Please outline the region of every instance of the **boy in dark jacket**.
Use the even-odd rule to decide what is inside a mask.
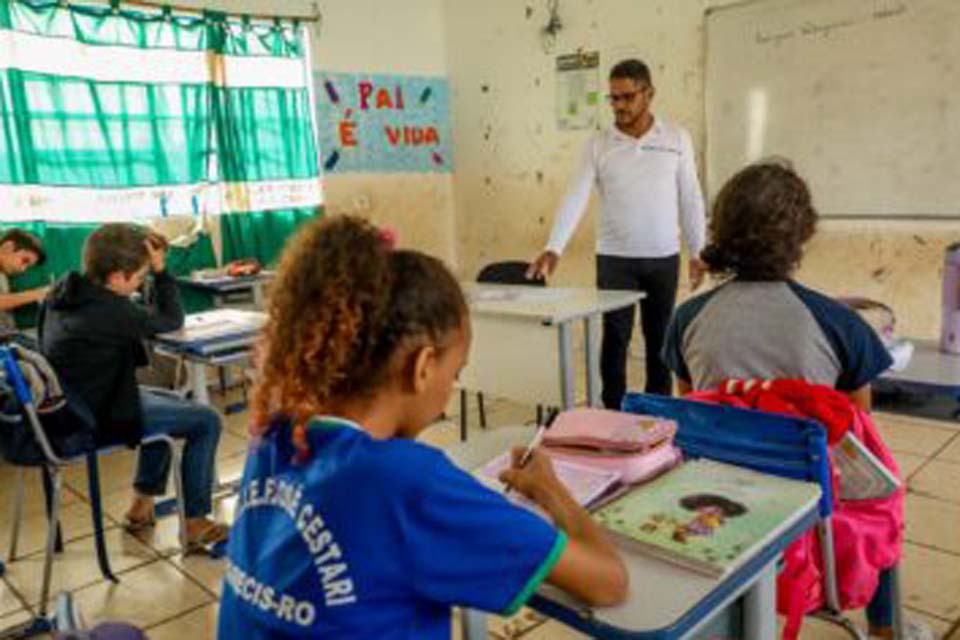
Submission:
[[[86,241],[83,253],[83,273],[69,272],[51,291],[43,314],[40,336],[42,349],[68,387],[87,403],[98,421],[100,444],[124,443],[134,447],[145,436],[161,433],[186,440],[182,465],[187,540],[194,547],[225,540],[228,528],[209,519],[215,456],[221,430],[220,416],[210,408],[188,401],[161,396],[138,388],[135,369],[148,363],[143,340],[163,332],[177,330],[183,325],[184,315],[174,278],[165,270],[166,242],[137,225],[112,223],[101,226]],[[126,518],[130,531],[154,525],[154,496],[164,494],[170,465],[169,450],[160,443],[141,447],[134,489],[134,498]],[[149,308],[130,300],[152,271],[155,299]]]

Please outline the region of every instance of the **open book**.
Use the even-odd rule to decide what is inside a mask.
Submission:
[[[677,467],[649,483],[632,491],[595,512],[593,517],[628,546],[706,575],[721,576],[737,568],[758,548],[770,543],[790,525],[797,510],[806,505],[812,506],[819,497],[819,487],[706,460],[694,460]]]
[[[558,478],[578,503],[587,509],[618,488],[619,474],[561,460],[551,458],[554,470]],[[511,453],[507,451],[487,463],[473,474],[485,485],[495,490],[505,490],[504,484],[499,480],[500,473],[511,466]],[[511,492],[510,499],[516,503],[539,512],[535,504],[517,492]]]
[[[840,475],[840,498],[844,500],[857,500],[885,498],[894,493],[901,485],[900,480],[877,458],[865,446],[855,435],[848,431],[842,440],[831,449],[831,456]]]

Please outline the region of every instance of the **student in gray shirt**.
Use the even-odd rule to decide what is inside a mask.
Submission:
[[[800,263],[804,244],[814,235],[817,217],[807,185],[789,166],[771,162],[748,166],[729,180],[717,197],[710,223],[708,244],[701,255],[710,273],[727,279],[721,285],[684,303],[677,309],[667,333],[662,359],[677,376],[680,393],[716,388],[723,379],[800,379],[845,391],[856,405],[869,410],[871,382],[893,363],[875,331],[849,308],[790,279]],[[892,638],[892,573],[888,569],[880,573],[879,585],[866,611],[872,637]],[[928,637],[919,632],[909,637]]]
[[[41,242],[36,236],[19,229],[12,229],[0,235],[0,331],[14,331],[16,327],[12,312],[17,308],[38,302],[46,296],[49,287],[43,287],[11,293],[9,278],[22,273],[31,267],[41,265],[45,262],[46,256]]]
[[[789,166],[772,162],[752,165],[736,174],[718,194],[709,228],[709,243],[701,255],[713,275],[727,278],[722,285],[679,306],[667,333],[663,359],[678,378],[681,391],[713,389],[725,378],[800,379],[845,391],[860,407],[869,408],[871,381],[891,365],[891,359],[876,333],[851,309],[790,279],[801,260],[803,247],[815,231],[817,217],[807,185]]]

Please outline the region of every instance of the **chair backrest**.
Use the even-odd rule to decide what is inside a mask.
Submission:
[[[477,277],[477,282],[482,283],[539,286],[546,286],[545,278],[527,279],[526,274],[530,263],[522,261],[503,261],[489,264],[483,267]]]
[[[652,415],[674,420],[677,424],[676,445],[689,457],[702,457],[739,466],[782,477],[818,483],[822,491],[819,507],[821,518],[829,517],[833,509],[832,486],[825,429],[813,420],[676,398],[635,393],[627,393],[621,408],[627,412]]]

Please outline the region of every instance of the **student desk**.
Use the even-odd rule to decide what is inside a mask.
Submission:
[[[723,578],[708,577],[620,546],[630,575],[630,592],[627,602],[620,606],[593,610],[545,584],[527,605],[531,608],[595,638],[643,640],[689,638],[704,630],[721,614],[742,597],[742,637],[748,640],[767,640],[776,637],[776,574],[777,562],[785,548],[817,521],[820,488],[811,482],[806,502],[796,505],[788,526],[778,538],[765,547],[758,550],[738,569]],[[487,431],[464,443],[448,449],[447,453],[456,464],[466,469],[475,469],[509,447],[527,443],[530,437],[529,428],[506,427]],[[471,611],[463,615],[466,640],[479,640],[487,638],[483,614]]]
[[[210,401],[206,371],[207,367],[220,367],[241,364],[249,360],[260,330],[266,322],[266,314],[258,312],[226,309],[188,315],[183,330],[156,336],[155,348],[158,352],[183,360],[188,370],[188,385],[196,402],[207,405]]]
[[[571,408],[576,402],[573,345],[574,324],[583,321],[586,367],[586,389],[588,405],[600,405],[599,366],[599,346],[600,322],[602,313],[636,305],[643,296],[643,292],[468,283],[461,283],[470,305],[473,341],[467,365],[459,376],[459,387],[522,402]]]
[[[264,305],[266,285],[273,280],[275,274],[271,271],[263,271],[257,275],[236,277],[226,276],[210,278],[183,277],[178,279],[178,283],[187,287],[210,294],[212,296],[215,307],[223,307],[235,301],[237,297],[249,299],[255,308],[262,309]]]
[[[960,404],[960,354],[953,354],[942,352],[939,347],[939,342],[934,340],[911,340],[914,345],[914,353],[907,367],[899,372],[889,370],[880,376],[878,387],[951,396]],[[960,410],[953,415],[960,418]]]

